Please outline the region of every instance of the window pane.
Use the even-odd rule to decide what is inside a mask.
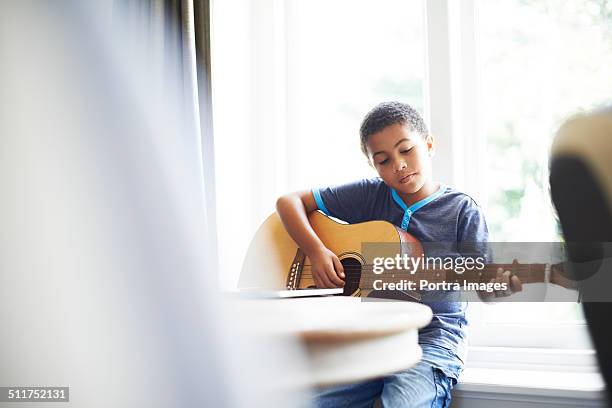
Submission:
[[[612,4],[596,0],[574,0],[561,2],[556,0],[487,0],[478,2],[478,20],[483,124],[486,137],[488,163],[485,181],[488,189],[487,215],[492,241],[558,241],[562,239],[548,192],[548,152],[554,133],[564,119],[582,109],[587,109],[612,101],[612,79],[607,69],[612,65]],[[539,324],[543,322],[583,322],[581,305],[567,303],[563,304],[503,304],[492,307],[483,306],[484,323],[514,323]]]
[[[480,39],[482,106],[489,162],[487,167],[488,205],[488,219],[492,241],[558,241],[560,236],[548,193],[548,152],[553,135],[562,121],[569,115],[611,100],[612,94],[612,79],[608,69],[612,64],[612,10],[609,3],[596,0],[576,0],[560,2],[556,0],[489,0],[478,2]]]
[[[422,0],[351,1],[347,0],[222,0],[212,2],[212,65],[219,246],[221,287],[234,288],[251,237],[261,221],[274,210],[275,199],[282,193],[376,175],[360,151],[359,125],[366,112],[378,103],[387,100],[399,100],[410,103],[422,112],[425,70],[424,10]]]
[[[321,0],[287,1],[287,65],[288,125],[290,142],[292,146],[290,159],[292,175],[289,182],[296,188],[353,180],[363,176],[374,176],[360,150],[359,139],[359,125],[365,113],[379,102],[390,100],[398,100],[410,103],[422,112],[425,62],[423,17],[423,1],[388,0],[370,1],[338,0],[334,1]]]

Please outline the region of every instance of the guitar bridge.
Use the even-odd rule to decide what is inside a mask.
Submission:
[[[297,251],[287,275],[286,285],[286,289],[290,290],[294,290],[298,288],[298,285],[301,279],[303,269],[304,265],[305,255],[298,247]]]

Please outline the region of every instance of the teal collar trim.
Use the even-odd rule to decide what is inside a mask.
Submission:
[[[321,210],[324,214],[328,216],[330,215],[323,201],[320,192],[321,191],[317,188],[313,188],[312,191],[316,203],[319,210]]]
[[[404,211],[404,215],[402,220],[401,229],[407,230],[409,225],[412,214],[427,204],[433,201],[442,195],[447,188],[441,183],[440,184],[439,189],[434,193],[427,197],[421,200],[416,202],[409,207],[403,201],[395,189],[391,189],[391,194],[394,200]]]

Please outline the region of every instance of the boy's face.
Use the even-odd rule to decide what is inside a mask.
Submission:
[[[407,126],[396,124],[387,127],[369,137],[366,143],[368,157],[371,163],[385,183],[399,192],[410,194],[416,193],[427,183],[431,181],[432,173],[431,157],[434,151],[433,138],[429,135],[425,139],[418,133],[410,131]]]

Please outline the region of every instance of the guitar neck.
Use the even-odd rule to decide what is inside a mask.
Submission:
[[[502,269],[504,271],[509,270],[515,275],[524,283],[542,283],[546,282],[546,272],[547,264],[489,264],[480,270],[467,270],[462,273],[458,273],[453,270],[422,269],[413,274],[418,276],[418,279],[426,279],[435,282],[440,282],[445,281],[450,283],[467,281],[470,282],[488,282],[492,279],[496,278],[498,269]]]
[[[557,271],[560,267],[556,266],[551,269],[551,264],[521,264],[511,263],[509,264],[486,264],[483,269],[466,270],[462,273],[458,273],[451,269],[420,268],[416,271],[394,269],[385,271],[383,274],[368,274],[363,278],[366,284],[371,284],[377,280],[383,280],[391,282],[405,279],[414,281],[425,280],[429,282],[436,283],[490,282],[492,279],[496,278],[499,267],[504,271],[511,271],[513,275],[517,276],[523,284],[540,283],[544,283],[548,282],[562,286],[569,289],[576,289],[576,282],[563,276]]]

